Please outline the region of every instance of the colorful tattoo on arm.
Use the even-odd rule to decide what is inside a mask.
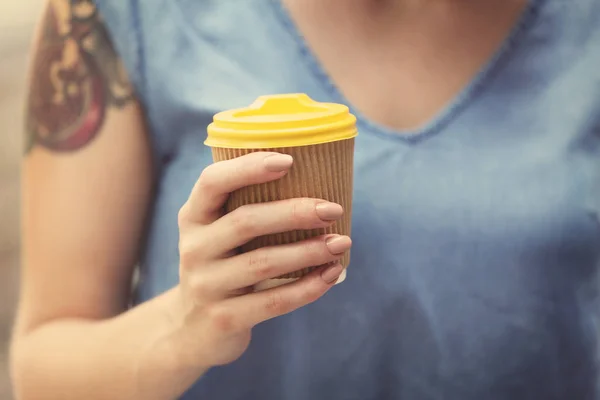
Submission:
[[[102,127],[107,110],[111,107],[122,108],[134,99],[134,94],[123,65],[115,51],[105,27],[92,0],[51,0],[43,20],[37,52],[34,56],[26,119],[26,152],[28,153],[37,146],[56,152],[71,152],[83,148],[95,138]]]

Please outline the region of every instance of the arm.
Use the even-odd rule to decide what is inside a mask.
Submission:
[[[249,345],[251,329],[258,323],[293,311],[318,299],[332,287],[344,268],[337,262],[352,243],[348,237],[325,236],[294,244],[258,249],[238,256],[234,250],[252,238],[279,232],[326,228],[342,216],[342,206],[315,199],[296,199],[244,206],[224,216],[220,214],[229,193],[245,186],[283,178],[293,164],[291,157],[272,153],[257,153],[214,164],[203,172],[179,214],[180,258],[180,285],[146,304],[127,310],[132,271],[137,259],[152,184],[150,154],[139,108],[91,1],[52,0],[39,35],[33,69],[28,110],[28,151],[24,162],[23,203],[23,266],[21,296],[11,355],[11,370],[18,400],[173,399],[180,395],[211,366],[227,364],[237,359]],[[324,266],[294,283],[259,292],[251,290],[256,283],[307,267]]]
[[[143,386],[158,398],[168,398],[183,390],[181,382],[185,371],[174,371],[173,352],[161,350],[161,340],[171,326],[169,311],[174,291],[127,312],[132,271],[138,256],[140,240],[151,194],[152,177],[149,145],[143,128],[141,111],[117,57],[92,3],[51,0],[39,26],[32,65],[27,115],[27,151],[23,165],[23,263],[21,296],[11,355],[13,381],[18,399],[121,399],[152,398],[137,391]],[[166,394],[152,388],[152,381],[169,390]],[[194,368],[192,375],[197,376],[202,372]]]

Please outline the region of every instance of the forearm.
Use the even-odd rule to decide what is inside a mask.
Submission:
[[[190,362],[189,358],[183,343],[178,343],[177,321],[170,311],[179,294],[178,289],[173,289],[163,295],[130,310],[117,317],[102,321],[78,320],[62,320],[50,322],[16,338],[12,350],[12,373],[18,400],[58,400],[83,399],[96,400],[175,399],[207,370],[201,363]]]

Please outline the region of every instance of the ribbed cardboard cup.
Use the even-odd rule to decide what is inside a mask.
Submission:
[[[248,107],[223,111],[215,115],[207,130],[206,146],[211,147],[214,161],[218,162],[233,159],[256,151],[270,151],[291,155],[295,160],[289,172],[280,179],[272,182],[245,187],[230,194],[224,210],[229,213],[245,205],[297,198],[307,198],[320,199],[340,204],[344,209],[344,216],[327,229],[299,230],[259,237],[242,246],[240,251],[249,252],[263,247],[288,244],[327,234],[351,235],[354,139],[357,135],[356,119],[345,105],[333,103],[320,103],[301,93],[284,94],[260,96]],[[304,276],[320,265],[314,265],[301,270],[262,282],[254,286],[255,291],[281,285]],[[348,251],[339,261],[345,267],[337,283],[345,279],[345,272],[351,258]]]
[[[226,212],[230,212],[244,205],[296,198],[310,198],[321,199],[340,204],[344,209],[344,216],[327,229],[299,230],[259,237],[242,246],[241,251],[246,252],[263,247],[292,243],[327,234],[351,235],[353,172],[354,138],[321,144],[292,147],[264,149],[254,149],[212,148],[214,162],[232,159],[255,151],[271,151],[291,155],[294,159],[294,163],[288,174],[276,181],[245,187],[232,193],[226,203]],[[279,279],[295,279],[303,276],[320,266],[313,266],[279,277]],[[348,250],[340,260],[345,269],[350,263],[350,254]]]

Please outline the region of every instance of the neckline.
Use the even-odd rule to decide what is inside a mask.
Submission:
[[[325,69],[304,38],[302,33],[289,12],[281,0],[269,0],[272,5],[278,19],[295,43],[300,54],[306,61],[313,75],[323,88],[327,90],[335,102],[347,105],[357,119],[357,124],[368,132],[390,139],[412,143],[417,143],[438,133],[469,105],[490,78],[509,56],[520,40],[532,25],[541,7],[546,0],[528,0],[527,4],[505,38],[492,55],[466,85],[426,122],[416,129],[396,130],[372,120],[364,115],[346,98]]]

